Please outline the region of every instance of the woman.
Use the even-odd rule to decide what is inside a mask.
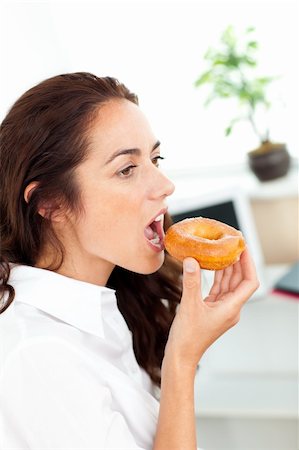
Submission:
[[[196,368],[205,350],[223,333],[237,323],[242,306],[256,289],[258,284],[253,264],[246,250],[237,264],[217,273],[208,298],[203,302],[200,285],[200,268],[193,258],[185,258],[181,284],[181,266],[163,252],[163,232],[170,224],[166,201],[175,185],[159,170],[160,144],[138,106],[137,97],[118,81],[110,77],[100,78],[88,73],[73,73],[51,78],[30,89],[14,104],[1,125],[1,272],[2,312],[0,316],[1,364],[0,390],[2,449],[97,449],[196,449],[193,388]]]

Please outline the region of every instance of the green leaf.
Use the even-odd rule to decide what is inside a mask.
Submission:
[[[231,134],[232,130],[232,126],[228,126],[225,130],[225,136],[229,136]]]
[[[235,124],[240,121],[244,119],[244,117],[238,116],[240,117],[236,117],[232,120],[231,121],[229,125],[225,130],[225,136],[229,136],[230,135]]]
[[[233,48],[235,47],[237,42],[233,26],[231,25],[229,25],[223,33],[221,37],[221,42],[228,46],[228,47]]]
[[[203,84],[207,83],[211,81],[211,76],[212,72],[213,71],[209,70],[205,72],[194,82],[195,87],[198,87],[202,85]]]
[[[247,48],[256,49],[259,47],[258,42],[256,41],[249,41],[247,44]]]
[[[215,59],[212,62],[213,67],[221,65],[224,65],[224,67],[227,63],[227,58],[225,57],[219,57]]]
[[[249,57],[245,57],[244,60],[244,61],[246,64],[247,65],[251,67],[255,67],[257,66],[257,62],[256,61]]]
[[[278,77],[259,77],[258,79],[257,77],[255,81],[262,86],[265,86],[275,80]]]
[[[227,61],[227,65],[230,67],[234,68],[238,68],[240,64],[242,61],[242,57],[240,57],[236,54],[234,53],[230,53],[230,54]]]

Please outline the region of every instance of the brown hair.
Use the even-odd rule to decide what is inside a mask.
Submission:
[[[50,242],[57,249],[59,257],[55,264],[46,269],[57,271],[63,261],[65,251],[51,227],[51,215],[55,210],[57,205],[62,203],[73,211],[80,212],[80,192],[73,176],[74,169],[88,156],[88,132],[99,109],[106,102],[113,99],[126,99],[138,105],[138,98],[116,79],[109,77],[100,78],[90,73],[72,73],[57,76],[46,80],[24,93],[11,108],[0,127],[0,205],[1,227],[0,266],[0,293],[3,304],[0,313],[4,312],[12,302],[15,294],[13,288],[9,283],[10,269],[9,262],[34,266],[46,242]],[[115,289],[118,305],[133,335],[133,345],[137,361],[149,374],[154,383],[160,385],[161,379],[160,370],[169,331],[181,294],[181,265],[166,254],[164,263],[160,270],[150,275],[142,275],[131,272],[119,267],[115,267],[106,285]],[[30,193],[30,199],[27,204],[24,199],[25,188],[34,181],[38,184]],[[171,225],[170,216],[166,214],[165,230]],[[41,207],[46,208],[46,214],[43,218],[38,212]]]

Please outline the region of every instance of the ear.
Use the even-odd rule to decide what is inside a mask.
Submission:
[[[37,187],[40,184],[36,181],[32,181],[25,189],[24,194],[24,199],[26,203],[28,203],[33,192]],[[52,208],[53,206],[54,205],[46,203],[42,203],[44,204],[39,208],[38,212],[41,216],[45,218],[49,218],[49,212]],[[64,215],[62,214],[61,207],[57,205],[57,209],[51,214],[51,220],[55,221],[56,222],[62,222],[64,219]]]
[[[24,194],[24,199],[26,203],[28,203],[32,194],[34,190],[38,185],[38,182],[36,181],[34,181],[30,183],[29,184],[25,189]]]

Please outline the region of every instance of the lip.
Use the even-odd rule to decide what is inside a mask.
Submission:
[[[165,249],[164,244],[164,238],[163,225],[162,228],[160,238],[160,244],[161,245],[157,246],[151,243],[151,242],[147,237],[146,239],[147,243],[151,248],[154,251],[158,253],[159,253]],[[146,228],[150,226],[155,220],[158,217],[162,215],[164,218],[164,216],[169,208],[165,207],[155,214],[155,215],[151,220],[146,227]],[[159,231],[158,232],[160,235]]]
[[[165,215],[168,209],[167,207],[166,207],[162,209],[157,213],[155,215],[146,226],[145,228],[146,228],[151,225],[158,216],[162,214]]]
[[[151,242],[147,240],[148,245],[149,245],[154,252],[159,253],[165,249],[164,244],[163,242],[160,247],[157,247],[151,243]]]

